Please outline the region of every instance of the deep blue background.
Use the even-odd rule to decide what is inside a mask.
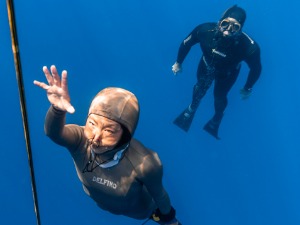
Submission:
[[[213,225],[300,225],[299,136],[297,129],[300,125],[299,56],[299,1],[267,0],[261,1],[229,0],[225,1],[167,0],[129,0],[125,1],[105,0],[75,0],[71,1],[53,0],[15,0],[15,9],[27,107],[42,225],[79,224],[128,224],[139,225],[143,222],[119,216],[115,216],[101,210],[85,195],[77,178],[71,158],[66,150],[52,143],[44,134],[43,127],[44,117],[49,105],[44,91],[32,85],[34,79],[45,81],[41,66],[55,64],[60,71],[66,69],[69,74],[69,88],[76,114],[68,116],[68,123],[84,124],[90,101],[99,90],[108,86],[118,86],[129,89],[138,96],[141,107],[141,117],[135,136],[147,146],[158,152],[165,167],[164,183],[177,210],[177,216],[184,225],[194,224]],[[175,61],[180,42],[199,23],[218,20],[223,11],[235,3],[246,9],[248,15],[244,30],[260,44],[262,53],[263,72],[249,100],[243,102],[239,98],[239,89],[243,86],[249,69],[244,64],[238,80],[229,95],[229,104],[220,129],[221,141],[217,141],[203,131],[202,127],[213,114],[213,102],[211,89],[202,101],[189,133],[184,133],[172,124],[173,119],[190,103],[192,88],[196,80],[196,68],[201,53],[197,45],[193,48],[183,64],[183,72],[175,77],[170,68]],[[6,4],[3,0],[0,4],[0,51],[1,93],[1,146],[0,224],[6,225],[25,224],[36,224],[33,205],[29,171],[9,29]]]

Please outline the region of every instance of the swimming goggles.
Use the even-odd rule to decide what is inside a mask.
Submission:
[[[220,27],[223,31],[227,30],[231,32],[239,32],[241,29],[241,24],[236,21],[235,19],[231,18],[226,18],[222,20],[219,25]]]

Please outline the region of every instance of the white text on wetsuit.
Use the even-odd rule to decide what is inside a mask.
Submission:
[[[219,55],[225,58],[226,56],[227,55],[221,52],[216,50],[217,49],[212,49],[212,53],[218,54]]]
[[[116,184],[111,181],[101,178],[93,176],[93,182],[95,182],[102,185],[110,187],[114,189],[118,188],[117,187],[117,184]]]

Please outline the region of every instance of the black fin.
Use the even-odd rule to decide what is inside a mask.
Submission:
[[[218,140],[220,140],[220,136],[219,138],[218,133],[219,125],[221,124],[215,123],[211,120],[209,120],[203,128],[206,131],[213,136]]]
[[[187,109],[186,109],[172,122],[176,125],[183,130],[187,132],[188,132],[189,129],[193,120],[195,114],[195,110],[194,112],[189,111],[188,107]]]

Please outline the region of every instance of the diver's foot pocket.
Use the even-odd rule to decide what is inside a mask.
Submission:
[[[213,136],[218,140],[220,140],[220,137],[218,135],[219,123],[215,123],[213,120],[209,120],[203,128],[204,130]]]

